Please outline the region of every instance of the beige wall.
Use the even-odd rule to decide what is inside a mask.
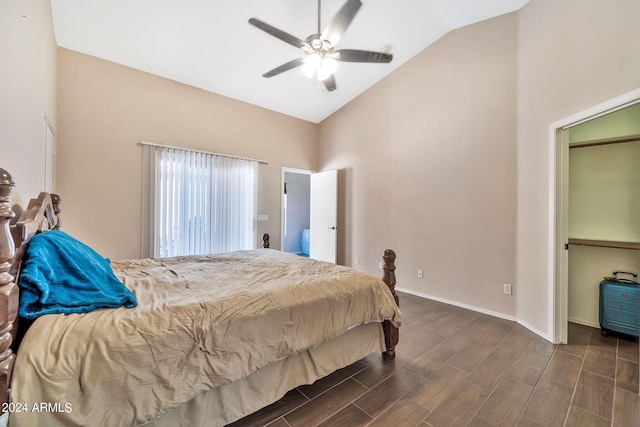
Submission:
[[[549,240],[549,176],[554,167],[549,160],[549,125],[640,87],[640,56],[634,53],[640,51],[640,39],[637,34],[637,18],[640,14],[640,1],[608,0],[532,0],[521,10],[519,24],[518,97],[517,180],[518,184],[517,283],[517,314],[520,319],[540,332],[551,335],[548,305]]]
[[[271,234],[273,247],[278,248],[280,235],[280,186],[282,166],[309,169],[315,168],[317,129],[313,124],[83,54],[60,48],[58,54],[59,119],[57,171],[57,187],[63,201],[65,229],[106,256],[114,258],[134,258],[140,255],[141,192],[141,149],[136,143],[146,141],[268,160],[270,165],[259,165],[259,213],[269,215],[269,222],[259,222],[259,235],[267,231]]]
[[[21,1],[0,1],[0,153],[0,167],[11,173],[17,185],[12,202],[23,206],[27,204],[29,199],[37,196],[44,188],[44,120],[45,114],[56,128],[56,43],[53,31],[50,2],[45,0],[25,0]]]
[[[389,246],[398,250],[398,286],[417,292],[517,317],[520,322],[547,337],[552,337],[548,304],[549,216],[549,124],[640,87],[640,57],[631,53],[640,50],[633,17],[640,15],[639,2],[590,0],[532,0],[519,12],[457,30],[446,36],[320,125],[319,169],[343,168],[343,203],[341,219],[344,227],[342,257],[346,263],[375,272],[380,249]],[[502,283],[513,283],[514,297],[502,295]],[[424,268],[425,279],[417,279],[416,269]]]
[[[342,262],[376,273],[381,253],[387,246],[397,251],[398,286],[419,293],[511,316],[515,315],[515,296],[503,295],[503,283],[513,283],[517,295],[516,274],[516,162],[517,14],[510,14],[451,32],[401,67],[381,82],[320,124],[319,169],[341,169],[343,195],[340,222],[344,245],[341,249]],[[423,269],[424,277],[418,279],[417,270]]]

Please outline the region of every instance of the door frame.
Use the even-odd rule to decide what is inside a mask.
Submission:
[[[568,182],[569,172],[568,168],[569,144],[566,131],[572,127],[592,120],[640,102],[640,88],[639,88],[599,104],[553,123],[549,127],[549,190],[548,269],[548,336],[552,338],[552,343],[566,343],[568,335],[568,276],[567,272],[568,260],[568,251],[563,248],[568,241]]]
[[[286,220],[285,211],[285,196],[284,192],[285,178],[285,173],[293,173],[305,175],[312,175],[316,171],[288,167],[282,166],[281,177],[280,191],[281,199],[281,216],[280,235],[281,249],[284,250],[285,234],[285,224]]]
[[[45,159],[44,166],[44,178],[43,189],[47,192],[53,193],[55,190],[56,166],[55,167],[56,159],[56,133],[53,125],[49,119],[46,113],[44,115],[44,155]]]

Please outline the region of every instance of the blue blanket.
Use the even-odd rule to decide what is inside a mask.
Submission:
[[[104,258],[82,242],[59,230],[54,230],[35,235],[30,241],[22,261],[22,267],[18,282],[21,292],[19,315],[25,318],[33,319],[46,314],[86,313],[99,308],[133,307],[137,305],[135,295],[118,280],[110,266],[109,260]]]

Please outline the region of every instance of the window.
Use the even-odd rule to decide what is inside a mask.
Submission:
[[[225,252],[255,248],[257,209],[257,161],[168,147],[143,144],[143,256],[161,257]]]

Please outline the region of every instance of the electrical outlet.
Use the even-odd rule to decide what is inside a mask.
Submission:
[[[360,259],[359,257],[355,257],[355,264],[358,265],[360,264]]]
[[[510,284],[504,284],[504,294],[509,295],[513,294],[512,293],[512,285]]]
[[[418,269],[418,274],[417,272],[418,278],[423,278],[423,271],[422,269]]]
[[[383,267],[383,263],[381,260],[379,263],[379,269],[381,269],[382,271]]]

